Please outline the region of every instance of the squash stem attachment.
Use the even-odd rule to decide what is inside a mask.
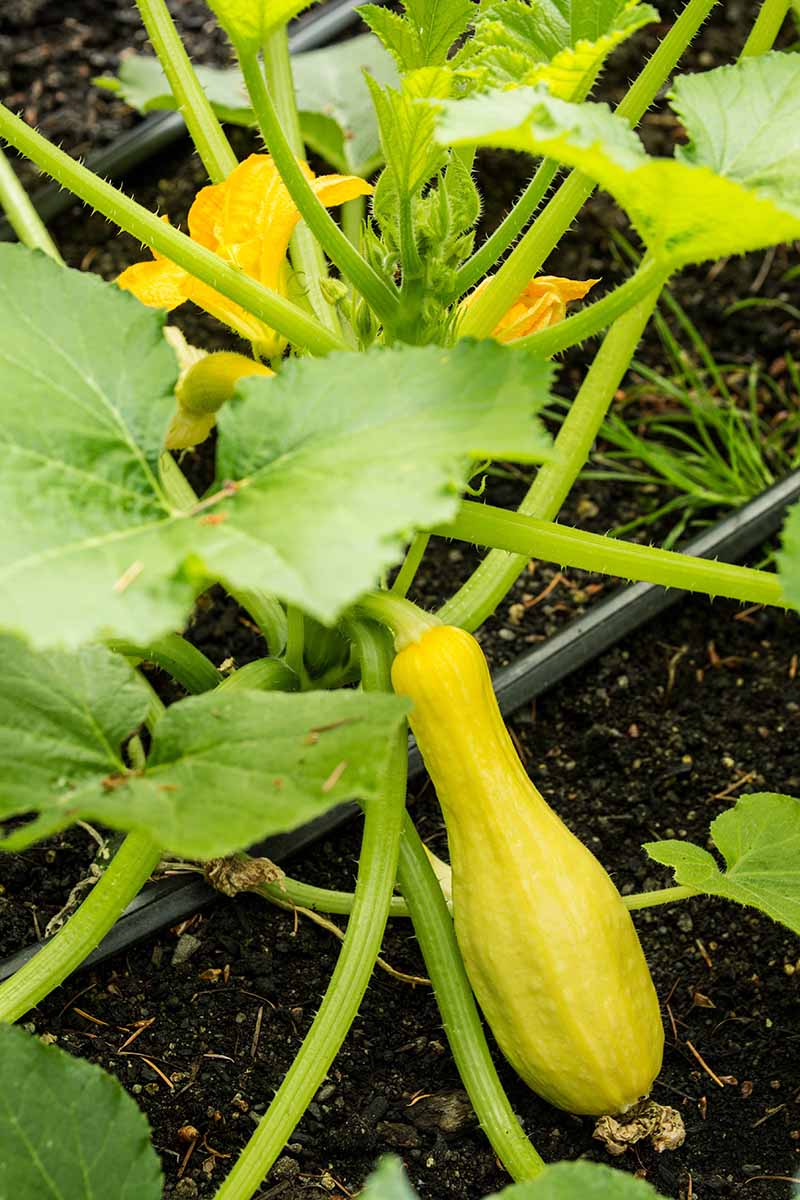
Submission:
[[[419,641],[427,630],[442,623],[437,616],[425,612],[403,596],[392,592],[380,591],[366,594],[359,602],[357,607],[360,612],[389,627],[395,633],[395,650],[399,652],[409,644]]]

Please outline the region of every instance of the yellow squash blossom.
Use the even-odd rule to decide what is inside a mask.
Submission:
[[[539,276],[531,280],[515,302],[492,331],[494,340],[507,343],[554,325],[565,317],[567,304],[571,301],[583,298],[598,280],[594,279],[580,281],[552,276]],[[461,304],[462,313],[473,302],[490,281],[487,277]]]
[[[203,188],[196,196],[187,218],[192,239],[274,291],[287,295],[290,270],[286,255],[289,242],[300,215],[270,155],[252,155],[239,165],[224,182]],[[121,273],[116,282],[148,306],[172,310],[189,299],[254,344],[259,354],[267,358],[282,353],[286,339],[245,310],[156,251],[153,260],[135,264]],[[305,163],[299,164],[320,201],[328,208],[372,191],[363,179],[352,176],[331,175],[316,177]]]

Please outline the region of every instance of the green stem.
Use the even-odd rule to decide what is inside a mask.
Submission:
[[[283,906],[296,906],[334,915],[349,915],[352,911],[355,898],[354,893],[321,888],[285,876],[279,883],[257,885],[254,891],[270,901]],[[405,900],[399,896],[392,896],[389,908],[389,917],[408,917],[410,914]]]
[[[305,150],[297,107],[286,26],[282,24],[268,36],[263,47],[264,72],[280,123],[289,146],[296,158],[305,158]],[[302,221],[294,231],[291,242],[291,258],[301,286],[305,288],[313,310],[321,322],[336,334],[341,335],[341,327],[335,308],[328,303],[320,286],[320,281],[328,277],[327,263],[320,244],[306,224]]]
[[[231,588],[228,584],[228,591],[239,604],[248,611],[263,634],[270,656],[277,657],[281,655],[286,647],[288,630],[286,613],[283,607],[274,595],[256,588]]]
[[[491,269],[528,223],[540,204],[558,170],[559,165],[555,160],[543,159],[534,175],[521,195],[497,228],[460,268],[457,274],[451,299],[458,298],[475,286]]]
[[[739,600],[746,603],[785,606],[786,602],[778,576],[773,573],[688,555],[651,546],[625,542],[486,505],[465,501],[452,523],[434,528],[432,533],[514,553],[526,562],[532,557],[579,569],[696,592]]]
[[[419,532],[413,538],[402,565],[389,591],[398,596],[405,597],[420,565],[428,545],[430,534]]]
[[[639,302],[655,287],[661,288],[669,275],[667,268],[652,259],[643,263],[629,279],[612,291],[582,310],[547,328],[515,340],[514,345],[548,358],[599,333]]]
[[[0,987],[0,1022],[13,1022],[30,1010],[67,978],[99,943],[128,904],[133,900],[160,860],[160,848],[144,833],[131,833],[125,839],[108,867],[77,910],[53,938],[46,942],[37,954]]]
[[[159,460],[159,481],[169,504],[175,508],[178,512],[183,513],[192,508],[198,501],[197,495],[170,451],[162,451]]]
[[[0,204],[21,243],[29,248],[41,250],[63,266],[63,260],[45,225],[20,182],[8,158],[0,145]]]
[[[362,224],[365,218],[366,205],[364,196],[358,196],[346,202],[341,208],[341,219],[342,229],[345,235],[355,248],[360,251]]]
[[[198,694],[215,688],[223,679],[222,675],[208,658],[193,645],[178,634],[170,634],[145,644],[114,638],[106,640],[107,648],[134,660],[151,662],[167,672],[192,694]]]
[[[405,728],[395,738],[383,797],[365,807],[365,822],[353,908],[335,970],[314,1021],[282,1083],[255,1132],[216,1195],[216,1200],[249,1200],[284,1147],[329,1070],[357,1014],[380,949],[396,875],[401,825],[404,809],[407,752]]]
[[[135,0],[148,35],[166,76],[179,110],[185,121],[195,147],[212,182],[220,183],[236,168],[237,160],[218,119],[200,83],[164,0]]]
[[[540,268],[595,187],[594,182],[578,171],[572,171],[535,223],[527,232],[481,294],[471,305],[461,324],[460,335],[479,338],[488,337],[506,311]],[[683,52],[718,0],[689,0],[681,15],[662,41],[617,108],[616,113],[635,126],[653,101]]]
[[[613,397],[627,369],[637,344],[658,299],[659,289],[655,289],[648,297],[616,321],[606,336],[555,439],[553,459],[540,468],[532,485],[519,507],[519,513],[546,521],[553,521],[586,459]],[[474,630],[494,611],[528,561],[527,556],[492,550],[468,580],[441,609],[439,615],[443,621]]]
[[[496,1073],[477,1008],[457,945],[452,921],[438,882],[411,819],[406,814],[400,850],[399,882],[411,914],[415,933],[423,954],[428,974],[433,984],[445,1031],[460,1075],[482,1127],[500,1161],[515,1181],[534,1179],[544,1168],[545,1164],[527,1137],[513,1111]]]
[[[353,893],[322,888],[285,876],[280,883],[258,885],[253,891],[268,900],[284,907],[295,906],[333,915],[348,915],[352,910],[355,898]],[[624,905],[629,911],[633,911],[681,901],[703,893],[689,886],[676,886],[643,893],[635,893],[621,897]],[[409,918],[412,912],[403,896],[392,896],[389,912],[389,918]]]
[[[306,674],[304,668],[304,650],[305,632],[304,617],[302,611],[293,605],[288,605],[286,611],[287,625],[286,662],[298,679],[303,680]]]
[[[791,4],[791,0],[763,0],[761,8],[741,53],[740,59],[763,54],[771,50]]]
[[[0,104],[0,134],[50,176],[117,225],[142,242],[154,248],[193,275],[235,302],[286,337],[295,345],[319,355],[346,348],[345,343],[290,301],[223,261],[219,256],[172,227],[54,146]]]
[[[360,612],[389,627],[395,634],[395,645],[398,650],[412,642],[418,641],[427,630],[441,623],[437,616],[425,612],[420,608],[400,595],[387,591],[380,591],[366,594],[359,600],[357,608]]]
[[[668,888],[658,889],[648,892],[634,894],[622,897],[623,902],[628,910],[633,911],[681,901],[703,893],[698,890],[688,886],[681,886],[677,885]]]
[[[266,87],[257,56],[242,54],[240,63],[249,95],[268,149],[294,202],[309,228],[329,257],[358,290],[382,322],[390,326],[398,314],[400,305],[396,290],[388,285],[372,268],[348,239],[319,200],[301,169],[281,127],[280,120]]]

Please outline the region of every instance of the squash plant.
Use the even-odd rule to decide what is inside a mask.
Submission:
[[[238,57],[237,77],[199,81],[162,0],[136,0],[161,67],[138,65],[118,86],[142,107],[178,105],[210,179],[191,206],[188,235],[93,174],[0,106],[0,137],[150,250],[114,284],[66,268],[5,160],[0,160],[0,196],[23,245],[0,247],[0,366],[4,387],[0,611],[4,672],[0,712],[2,850],[19,849],[85,818],[127,833],[113,861],[66,925],[0,991],[0,1020],[15,1022],[79,966],[166,854],[204,862],[232,856],[349,798],[361,802],[366,818],[355,894],[328,894],[329,908],[351,914],[339,960],[315,1020],[275,1098],[217,1194],[226,1200],[253,1196],[324,1078],[357,1012],[391,911],[411,915],[458,1068],[486,1135],[514,1180],[507,1200],[654,1197],[649,1185],[594,1165],[546,1166],[518,1124],[494,1070],[470,982],[505,1053],[530,1083],[559,1106],[599,1114],[630,1110],[659,1070],[662,1035],[647,969],[627,910],[709,893],[751,906],[800,931],[800,799],[769,793],[744,797],[710,827],[725,866],[705,848],[671,840],[645,846],[648,855],[675,868],[676,886],[622,900],[598,863],[562,826],[526,778],[500,720],[473,631],[492,613],[530,557],[755,603],[800,606],[800,507],[788,516],[777,575],[596,536],[555,523],[668,278],[682,266],[800,238],[800,55],[771,51],[788,0],[764,0],[737,63],[689,76],[672,73],[716,0],[689,0],[614,112],[588,98],[609,53],[657,15],[639,0],[437,0],[406,0],[402,13],[367,4],[361,11],[372,32],[359,50],[374,120],[353,149],[335,70],[323,112],[295,93],[285,28],[306,0],[209,0]],[[140,1113],[108,1076],[8,1027],[0,1031],[0,1192],[17,1196],[157,1196],[161,1177]],[[539,271],[596,184],[625,209],[646,248],[642,263],[621,286],[593,300],[595,280],[562,280]],[[265,637],[263,660],[226,677],[182,636],[196,597],[215,582],[247,609]],[[404,805],[408,712],[440,794],[452,842],[456,934],[440,885]],[[494,234],[477,247],[473,232],[482,202],[471,172],[477,146],[508,146],[532,156],[531,182]],[[404,599],[433,533],[489,548],[479,567],[433,616]],[[597,334],[603,339],[554,441],[536,415],[548,402],[554,354]],[[539,464],[531,489],[515,513],[466,498],[477,463],[498,458]],[[165,325],[165,313],[183,302],[198,303],[241,337],[241,353],[208,354]],[[688,137],[670,159],[648,156],[633,128],[669,80],[669,99]],[[215,483],[197,496],[180,468],[180,449],[203,442],[216,427]],[[214,106],[225,116],[258,126],[266,151],[237,163]],[[190,694],[165,708],[137,668],[142,659],[158,663]],[[366,1186],[370,1200],[411,1195],[391,1161]],[[335,173],[316,177],[304,161],[304,142],[326,156]],[[608,1004],[606,1036],[596,1037],[587,996]],[[56,1097],[62,1137],[54,1139],[44,1096]],[[285,879],[280,894],[302,903],[307,885]],[[624,1054],[609,1050],[616,1018]]]

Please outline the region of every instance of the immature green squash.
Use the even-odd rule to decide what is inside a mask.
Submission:
[[[500,1048],[522,1079],[552,1104],[577,1114],[599,1115],[622,1112],[648,1093],[661,1065],[664,1038],[657,997],[632,920],[607,872],[548,806],[524,770],[500,715],[483,652],[472,636],[456,627],[434,626],[398,653],[391,673],[395,692],[413,700],[411,724],[440,801],[447,826],[453,874],[453,905],[456,934],[471,984]]]

